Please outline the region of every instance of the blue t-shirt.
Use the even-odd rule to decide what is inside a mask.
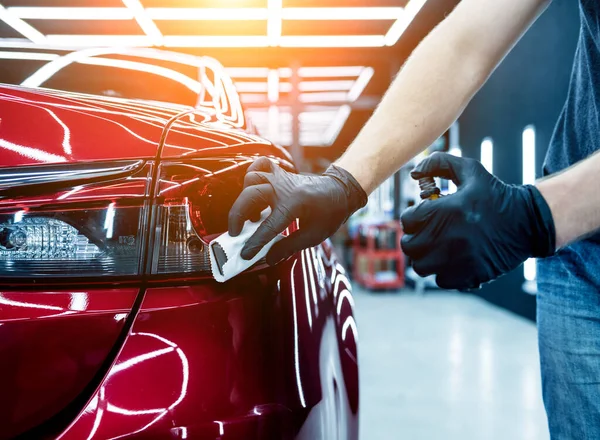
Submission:
[[[580,7],[581,27],[567,99],[556,126],[544,164],[543,171],[545,176],[560,171],[589,156],[600,148],[600,0],[581,0]]]

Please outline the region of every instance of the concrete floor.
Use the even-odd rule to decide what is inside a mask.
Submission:
[[[361,439],[370,440],[388,439],[467,440],[547,440],[549,436],[542,400],[535,325],[489,304],[474,296],[451,293],[430,293],[420,296],[410,293],[393,294],[369,293],[355,287],[356,313],[358,322],[361,377]]]

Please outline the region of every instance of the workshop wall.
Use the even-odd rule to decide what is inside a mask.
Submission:
[[[558,117],[565,101],[579,29],[578,2],[571,0],[555,0],[505,60],[470,104],[460,119],[460,141],[464,156],[479,158],[481,141],[486,137],[492,137],[494,145],[494,174],[508,183],[522,183],[522,131],[529,123],[536,127],[536,176],[541,177],[542,163]],[[531,319],[535,319],[535,297],[524,293],[521,288],[524,281],[522,266],[514,271],[482,289],[479,295],[488,300]]]

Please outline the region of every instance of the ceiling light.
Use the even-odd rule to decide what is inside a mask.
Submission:
[[[385,45],[384,36],[376,35],[347,35],[345,36],[282,36],[280,40],[280,46],[283,47],[382,47]]]
[[[162,45],[162,41],[163,35],[153,21],[147,14],[143,6],[139,0],[122,0],[124,5],[131,10],[134,15],[136,21],[143,31],[150,39],[155,46],[159,46]]]
[[[339,81],[303,81],[299,83],[299,90],[303,92],[324,91],[347,91],[351,89],[356,82],[352,80],[341,80]]]
[[[103,7],[11,7],[7,9],[13,14],[21,19],[50,20],[132,20],[134,16],[133,12],[129,9],[125,8]]]
[[[282,35],[282,0],[268,0],[268,14],[267,33],[269,41],[269,46],[279,46],[279,40]]]
[[[237,20],[267,20],[269,16],[268,10],[264,8],[147,8],[146,11],[149,17],[155,20],[216,20],[220,21]]]
[[[55,46],[76,47],[97,47],[132,46],[136,47],[143,46],[151,46],[152,44],[151,40],[145,35],[58,35],[47,35],[46,38],[47,43],[57,45]]]
[[[265,36],[165,36],[163,40],[163,45],[167,47],[250,47],[268,47],[268,38]]]
[[[348,105],[344,105],[339,108],[338,112],[333,121],[331,125],[327,131],[325,135],[325,145],[332,145],[338,137],[346,123],[347,120],[351,113],[351,107]]]
[[[357,100],[363,92],[366,87],[370,81],[374,74],[374,69],[370,67],[365,67],[362,71],[358,78],[350,90],[348,94],[348,100],[353,102]]]
[[[47,61],[51,61],[59,57],[59,55],[50,53],[21,52],[0,51],[0,59],[9,59],[32,60]]]
[[[282,16],[284,20],[392,20],[400,18],[403,12],[403,7],[354,7],[350,8],[344,7],[318,7],[314,8],[284,8],[282,12]]]
[[[403,15],[397,19],[395,23],[391,27],[385,37],[385,45],[392,46],[397,43],[400,38],[409,25],[413,20],[417,14],[423,7],[427,0],[410,0],[405,7]]]
[[[348,102],[348,94],[344,92],[324,92],[322,93],[303,93],[299,95],[299,100],[304,103],[316,103],[339,102]]]
[[[19,18],[11,12],[1,5],[0,6],[0,20],[4,21],[8,25],[16,31],[30,40],[35,43],[41,44],[45,42],[45,36],[26,22]]]

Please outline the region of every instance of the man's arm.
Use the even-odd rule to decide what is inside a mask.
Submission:
[[[600,229],[600,179],[600,153],[597,153],[587,159],[580,162],[561,173],[549,177],[537,183],[537,187],[549,205],[554,220],[556,232],[556,247],[560,248]]]
[[[425,38],[415,50],[391,86],[375,113],[346,152],[336,163],[354,176],[367,193],[371,192],[405,163],[433,143],[460,115],[468,103],[500,62],[548,4],[549,0],[462,0],[452,13]]]
[[[301,226],[299,231],[275,244],[267,256],[269,262],[274,263],[302,249],[316,245],[336,231],[350,215],[366,203],[367,195],[411,158],[427,147],[451,125],[494,69],[547,4],[550,0],[462,0],[452,13],[417,47],[390,88],[379,107],[344,156],[321,176],[307,176],[291,174],[264,159],[251,166],[245,178],[244,189],[231,209],[229,217],[229,234],[238,236],[246,220],[260,217],[260,212],[270,205],[272,212],[245,245],[240,256],[250,260],[260,249],[288,227],[292,221],[298,218]]]

